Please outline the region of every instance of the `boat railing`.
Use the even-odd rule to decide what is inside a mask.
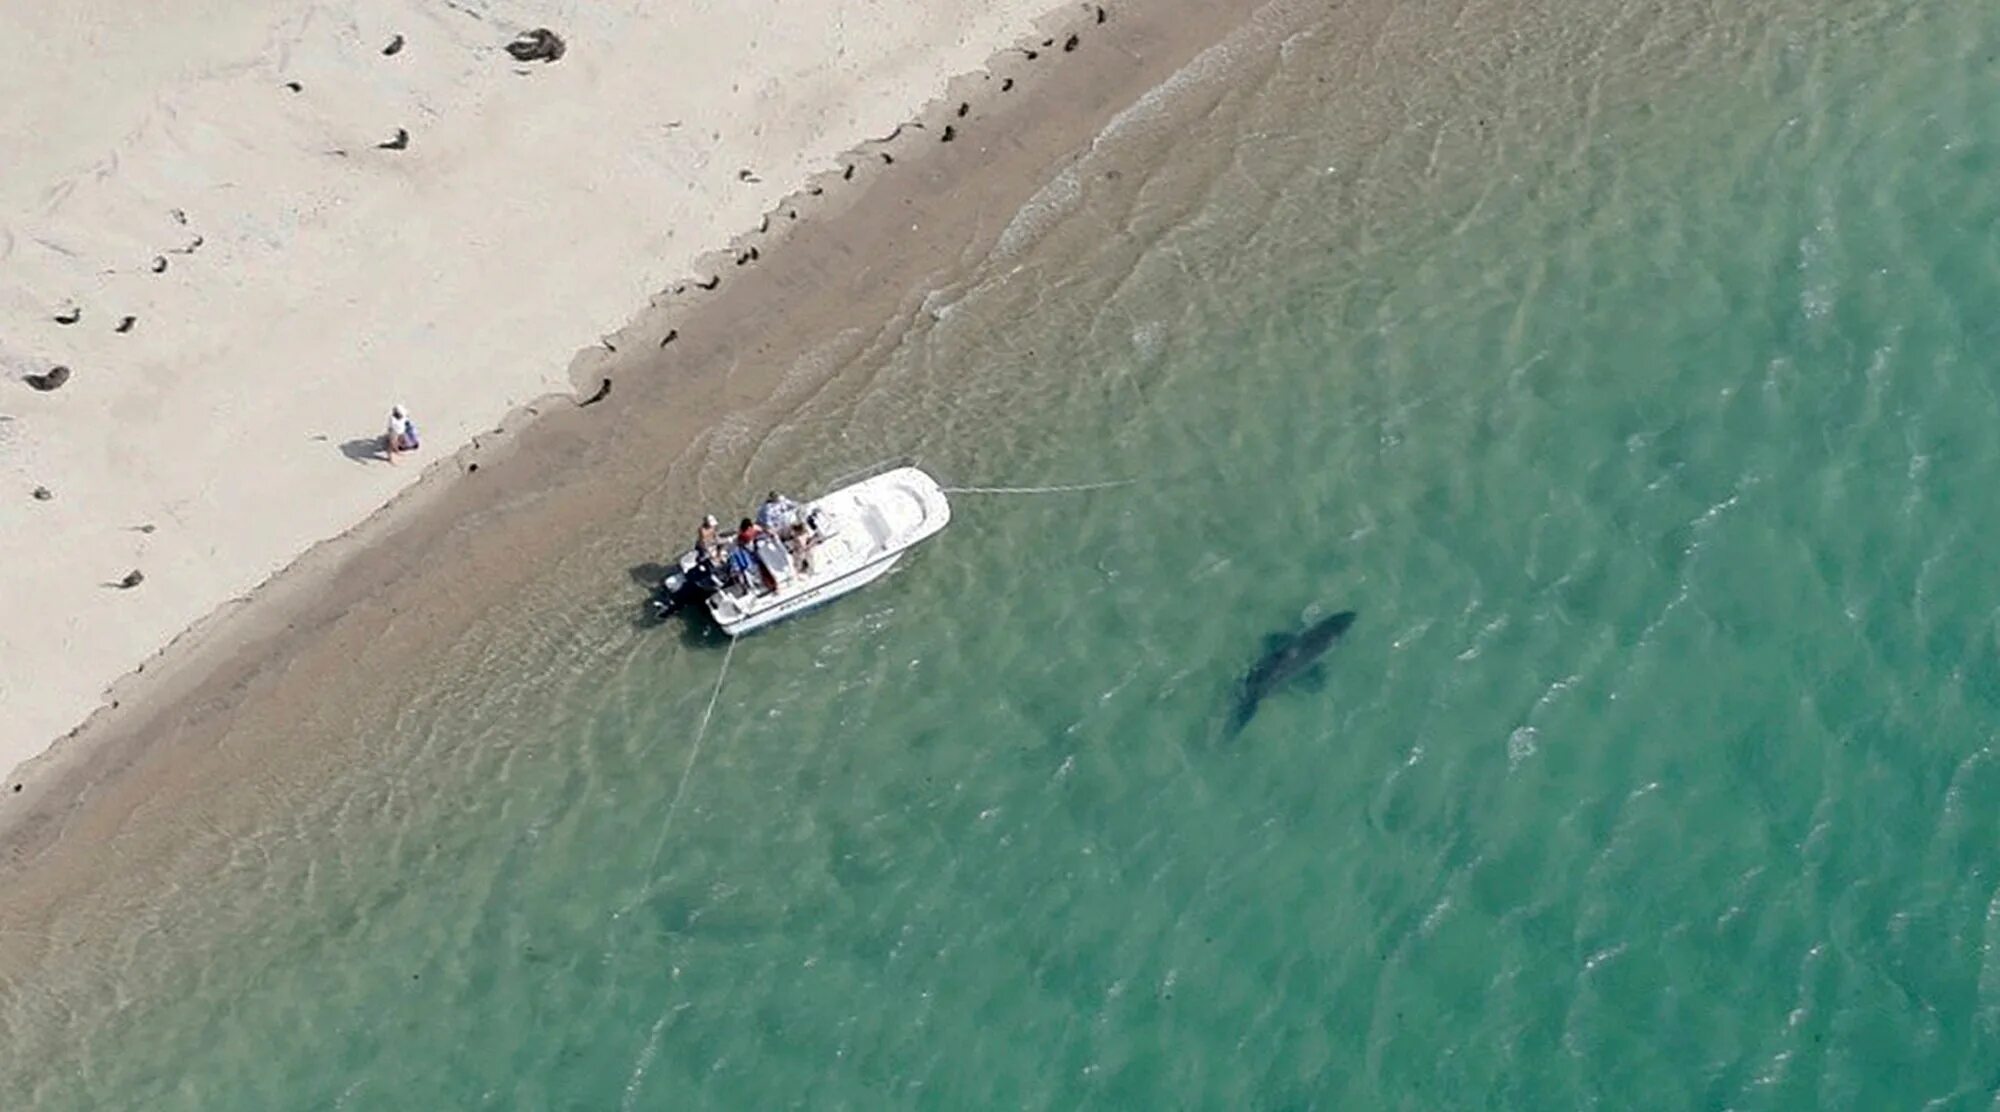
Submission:
[[[916,466],[917,460],[914,455],[903,455],[868,465],[823,483],[823,490],[828,492],[840,490],[863,480],[901,468]]]

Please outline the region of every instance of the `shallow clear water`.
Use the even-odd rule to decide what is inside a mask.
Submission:
[[[2000,329],[2000,14],[1975,4],[1842,3],[1731,14],[1683,5],[1548,13],[1512,6],[1341,15],[1288,40],[1280,58],[1184,87],[1135,114],[1016,223],[999,253],[892,345],[821,376],[783,426],[718,448],[706,486],[733,500],[905,451],[961,484],[1137,480],[1093,494],[960,497],[954,526],[870,591],[736,647],[631,626],[602,569],[643,556],[629,535],[597,537],[399,693],[367,767],[302,797],[296,821],[178,900],[172,944],[135,935],[70,997],[13,999],[9,1029],[38,1051],[0,1063],[7,1107],[939,1107],[1983,1106],[2000,1074],[2000,614],[1999,531],[1981,500],[2000,480],[2000,399],[1990,353]],[[1234,740],[1221,730],[1234,685],[1269,636],[1342,608],[1360,615],[1317,683],[1280,690]]]

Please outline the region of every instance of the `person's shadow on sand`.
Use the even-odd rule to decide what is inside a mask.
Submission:
[[[389,462],[384,439],[380,434],[372,437],[350,439],[339,446],[339,450],[348,458],[358,463],[381,462]]]

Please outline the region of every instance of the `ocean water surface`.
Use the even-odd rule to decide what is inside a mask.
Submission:
[[[1203,66],[1135,109],[1019,216],[995,252],[859,361],[800,369],[800,405],[773,428],[738,428],[690,465],[721,512],[776,484],[804,493],[849,467],[911,453],[955,486],[1131,482],[1074,494],[959,496],[953,526],[869,591],[728,649],[677,627],[635,628],[636,593],[615,573],[703,507],[653,503],[631,529],[592,538],[363,719],[302,722],[370,755],[331,781],[292,786],[296,818],[160,900],[88,962],[8,990],[0,1101],[7,1108],[1321,1107],[1989,1107],[2000,1078],[2000,527],[1981,500],[2000,486],[2000,9],[1972,3],[1664,4],[1620,0],[1556,12],[1516,4],[1344,9],[1289,29],[1280,48]],[[1276,692],[1239,736],[1222,729],[1234,686],[1270,636],[1350,608],[1360,616],[1315,681]]]

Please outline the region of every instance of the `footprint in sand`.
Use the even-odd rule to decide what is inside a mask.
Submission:
[[[47,372],[40,374],[28,374],[23,380],[33,389],[43,392],[50,392],[60,388],[71,378],[71,369],[65,365],[56,365]]]
[[[560,60],[566,52],[566,45],[563,39],[550,29],[543,27],[522,33],[506,46],[506,51],[518,62],[542,61],[548,64]]]

